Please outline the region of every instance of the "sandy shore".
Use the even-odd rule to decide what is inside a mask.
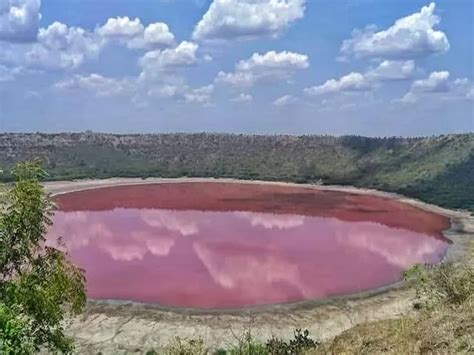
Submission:
[[[397,317],[412,311],[413,292],[400,283],[387,288],[345,297],[340,297],[322,301],[305,301],[293,304],[251,308],[239,310],[204,311],[162,308],[128,302],[89,302],[86,311],[67,325],[67,332],[75,338],[78,352],[95,354],[100,351],[104,354],[121,354],[135,352],[139,349],[143,352],[159,345],[164,345],[178,336],[185,338],[202,338],[205,344],[213,349],[227,346],[236,342],[236,337],[250,328],[254,337],[264,341],[273,335],[284,338],[291,338],[295,328],[309,329],[313,337],[324,340],[333,337],[358,324],[370,321]],[[216,181],[221,182],[259,184],[272,184],[284,186],[296,186],[363,194],[369,194],[393,199],[449,217],[451,221],[451,228],[443,234],[454,242],[448,250],[447,259],[457,260],[464,252],[467,245],[474,236],[474,218],[467,212],[449,210],[398,195],[379,191],[342,186],[316,186],[276,182],[242,181],[231,179],[213,179],[191,178],[169,179],[152,178],[144,180],[115,178],[103,180],[84,180],[68,182],[51,182],[45,184],[46,189],[53,194],[58,194],[94,188],[129,185],[163,183],[202,182]]]

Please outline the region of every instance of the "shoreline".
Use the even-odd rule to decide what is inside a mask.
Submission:
[[[376,289],[354,294],[320,299],[273,305],[257,306],[234,309],[192,309],[165,307],[154,304],[145,304],[127,301],[97,300],[89,300],[85,312],[65,328],[77,340],[77,348],[87,352],[115,353],[120,349],[150,348],[159,344],[163,345],[174,339],[176,335],[186,338],[201,338],[212,348],[224,347],[236,340],[235,335],[251,327],[253,334],[257,339],[266,340],[273,335],[284,338],[291,337],[295,328],[307,328],[315,338],[322,340],[329,339],[358,324],[370,321],[399,317],[412,311],[413,291],[409,289],[401,281]],[[321,186],[281,182],[251,181],[232,179],[198,178],[178,178],[174,179],[162,178],[115,178],[102,180],[80,180],[68,182],[44,182],[45,189],[54,196],[78,191],[108,187],[168,183],[211,182],[249,184],[266,184],[335,191],[358,194],[372,195],[395,200],[450,218],[450,228],[442,232],[444,236],[452,241],[443,260],[458,260],[465,252],[470,238],[474,237],[474,218],[467,212],[450,210],[392,193],[368,189],[361,189],[349,186]]]

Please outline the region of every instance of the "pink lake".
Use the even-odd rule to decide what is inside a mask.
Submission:
[[[401,279],[401,271],[417,263],[437,263],[444,256],[449,242],[441,232],[450,226],[447,218],[386,198],[305,188],[270,185],[222,183],[171,183],[115,187],[87,190],[55,196],[58,207],[49,234],[49,241],[62,236],[74,262],[86,271],[88,297],[92,299],[128,300],[174,307],[213,308],[233,308],[294,302],[356,293],[385,286]]]

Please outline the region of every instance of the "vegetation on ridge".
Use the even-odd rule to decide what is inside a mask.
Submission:
[[[50,173],[50,179],[59,180],[86,178],[130,177],[192,177],[218,177],[316,183],[320,178],[327,184],[341,184],[392,191],[450,208],[474,209],[474,134],[447,135],[427,138],[369,138],[353,136],[334,137],[330,136],[273,136],[214,134],[208,133],[190,134],[122,135],[90,133],[72,134],[0,134],[0,166],[10,167],[19,161],[39,159]],[[3,174],[4,181],[12,178],[7,174]]]

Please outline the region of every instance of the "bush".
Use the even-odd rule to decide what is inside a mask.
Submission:
[[[148,355],[160,354],[173,355],[198,355],[205,354],[203,341],[201,338],[197,339],[189,339],[191,340],[181,338],[177,336],[173,341],[159,351],[151,350],[147,351]]]
[[[21,312],[17,309],[8,307],[4,304],[0,302],[0,354],[28,354],[33,353],[34,349],[34,339],[33,339],[31,323],[28,319],[20,316]]]
[[[301,331],[301,329],[296,329],[294,333],[294,338],[287,342],[275,337],[273,337],[264,344],[253,338],[250,331],[245,332],[240,338],[237,338],[238,344],[228,350],[220,349],[215,352],[214,355],[295,355],[302,354],[306,351],[315,348],[320,343],[310,338],[308,330]]]
[[[405,272],[404,276],[406,281],[415,288],[418,300],[422,304],[429,308],[433,308],[440,303],[453,306],[458,306],[473,298],[474,292],[474,269],[472,261],[467,258],[456,264],[449,262],[444,262],[439,265],[417,265]]]
[[[266,348],[269,354],[276,355],[300,354],[307,350],[315,348],[320,342],[315,341],[309,337],[309,331],[307,330],[301,331],[301,329],[297,329],[294,333],[294,339],[292,339],[287,343],[280,339],[274,337],[266,343]]]
[[[0,211],[0,354],[31,354],[47,348],[51,352],[71,353],[73,349],[72,340],[65,336],[62,323],[66,316],[78,314],[83,308],[85,304],[84,276],[82,271],[69,262],[67,255],[59,249],[46,245],[45,234],[51,224],[52,204],[38,180],[46,174],[37,163],[24,163],[18,165],[11,174],[16,177],[16,182],[6,195],[6,208]]]

